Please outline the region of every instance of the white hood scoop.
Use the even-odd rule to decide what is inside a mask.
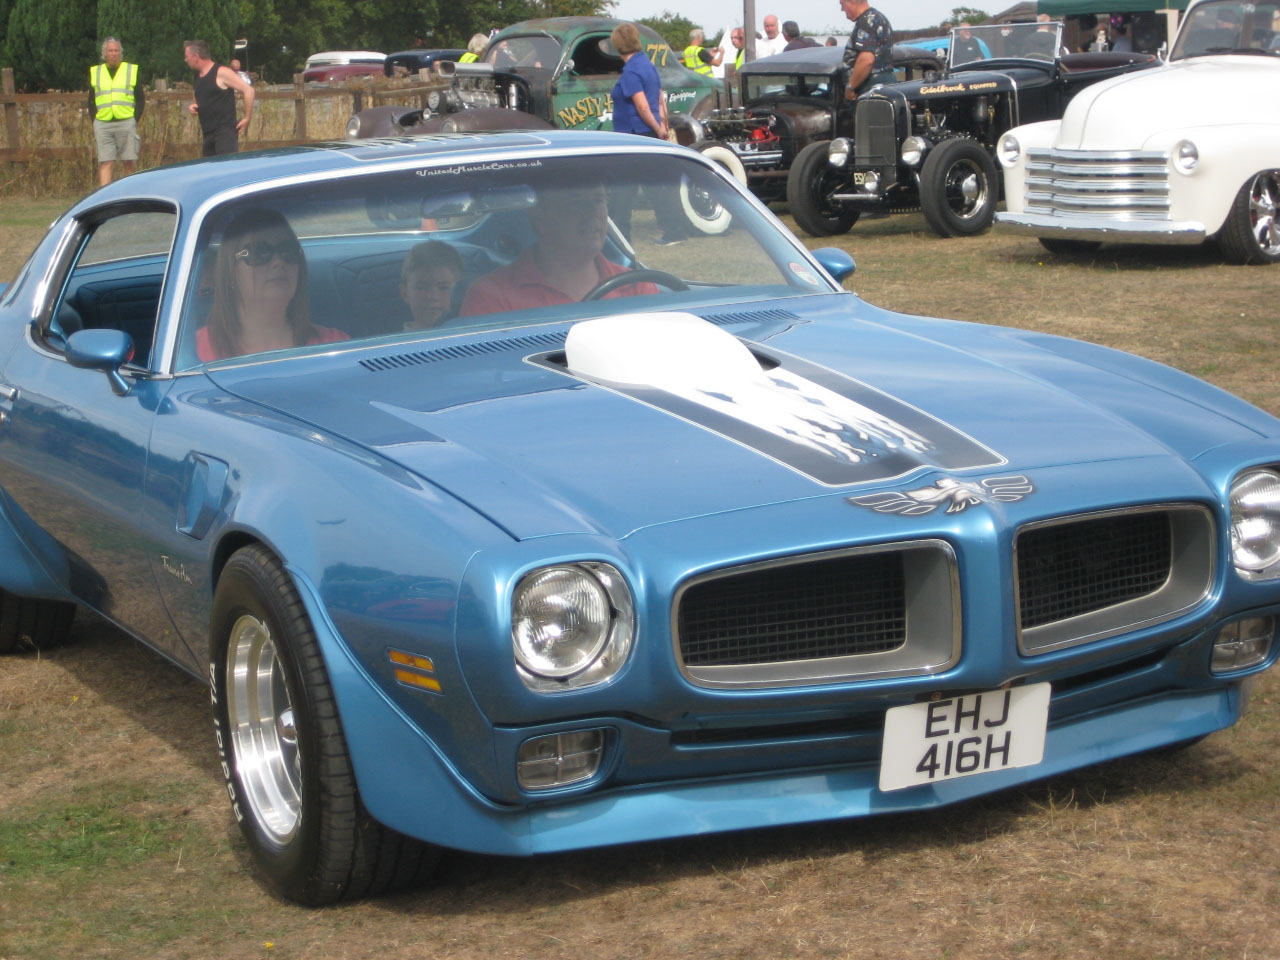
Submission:
[[[570,330],[566,342],[566,365],[572,374],[610,387],[757,448],[826,483],[857,482],[849,468],[878,463],[866,479],[881,479],[951,459],[939,447],[949,448],[955,432],[919,411],[849,378],[793,360],[767,370],[745,344],[716,325],[686,312],[612,316],[579,323]],[[985,466],[1002,459],[968,440],[967,455]],[[931,428],[927,433],[901,421]]]

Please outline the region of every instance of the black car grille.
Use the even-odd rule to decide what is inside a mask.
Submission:
[[[897,167],[897,140],[893,106],[889,101],[871,98],[858,101],[856,109],[854,147],[856,164],[860,166],[884,166]]]
[[[689,666],[761,664],[875,653],[896,649],[906,641],[906,577],[901,553],[835,557],[750,571],[693,584],[683,595],[678,612],[679,644],[684,663]]]
[[[1019,535],[1017,543],[1020,624],[1023,630],[1096,611],[1155,593],[1168,581],[1172,567],[1172,533],[1170,516],[1162,511],[1135,515],[1106,516],[1037,528]]]

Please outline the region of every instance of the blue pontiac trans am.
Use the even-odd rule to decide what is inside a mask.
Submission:
[[[1134,753],[1197,740],[1240,719],[1254,677],[1274,663],[1280,599],[1280,421],[1208,384],[1150,361],[1054,336],[884,312],[841,288],[854,263],[838,250],[807,251],[743,188],[695,152],[636,136],[514,133],[334,143],[220,158],[140,173],[95,192],[58,220],[0,299],[0,652],[65,640],[77,604],[92,609],[210,685],[216,746],[233,810],[266,883],[308,905],[383,893],[422,877],[445,847],[512,856],[931,807]]]

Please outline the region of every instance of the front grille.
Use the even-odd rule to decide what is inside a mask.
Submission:
[[[1168,516],[1162,513],[1097,519],[1035,530],[1018,539],[1019,614],[1024,629],[1084,614],[1155,592],[1167,581],[1171,567],[1171,530]]]
[[[1124,220],[1169,220],[1168,155],[1162,152],[1148,151],[1109,152],[1074,150],[1029,149],[1028,153],[1025,208],[1026,213],[1070,217],[1074,215]]]
[[[855,117],[854,162],[857,166],[889,166],[897,168],[897,139],[893,105],[888,100],[873,98],[860,100],[857,104]]]
[[[957,566],[952,548],[941,540],[922,540],[777,559],[700,575],[677,589],[672,614],[674,651],[684,675],[695,684],[712,687],[744,688],[935,673],[955,664],[960,650],[960,605]]]
[[[1036,654],[1154,625],[1189,611],[1206,597],[1213,580],[1215,553],[1212,515],[1205,508],[1187,503],[1164,506],[1138,507],[1036,523],[1020,530],[1014,543],[1019,646],[1024,653]]]
[[[878,653],[902,646],[906,633],[905,581],[902,554],[847,556],[804,564],[756,571],[696,584],[685,593],[679,611],[679,636],[684,663],[689,666],[757,664]]]

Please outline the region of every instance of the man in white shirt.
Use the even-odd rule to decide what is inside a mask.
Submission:
[[[763,23],[765,38],[756,40],[756,58],[761,58],[782,52],[788,42],[781,33],[778,17],[774,14],[769,14],[764,17]]]

